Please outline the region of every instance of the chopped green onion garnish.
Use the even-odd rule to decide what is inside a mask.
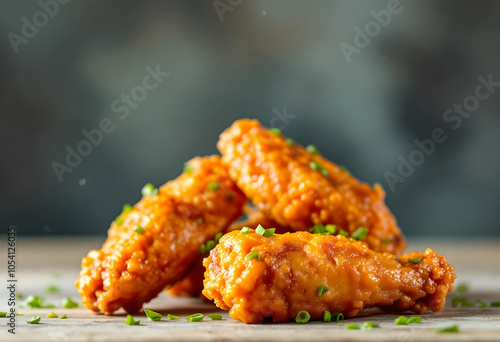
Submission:
[[[260,235],[264,235],[265,229],[266,228],[264,228],[259,224],[257,228],[255,230],[256,233]]]
[[[395,324],[398,325],[408,325],[409,323],[409,319],[405,316],[401,316],[399,317],[395,320]]]
[[[309,232],[315,234],[327,235],[334,234],[336,230],[336,226],[331,224],[324,226],[321,224],[317,224],[311,228],[308,229]]]
[[[247,260],[249,260],[253,258],[257,258],[258,261],[260,261],[260,255],[258,253],[254,252],[251,252],[247,254],[246,259]]]
[[[276,228],[269,228],[265,230],[263,235],[267,237],[273,236],[275,231],[276,231]]]
[[[469,290],[469,286],[466,284],[460,284],[456,287],[455,291],[457,294],[461,294],[465,293]]]
[[[192,173],[193,169],[192,167],[186,165],[185,167],[184,165],[183,173],[189,174]]]
[[[122,213],[121,213],[122,215],[127,213],[133,210],[133,206],[130,205],[130,204],[127,204],[123,205]]]
[[[216,234],[215,237],[215,243],[217,244],[222,236],[224,235],[222,234],[224,233],[220,232]]]
[[[122,215],[123,215],[131,211],[133,208],[131,205],[127,204],[126,203],[123,207],[121,214],[117,217],[116,216],[115,222],[119,227],[123,222],[124,221]]]
[[[324,226],[320,224],[317,224],[312,227],[308,229],[309,232],[315,234],[320,234],[324,232],[325,231],[325,227]]]
[[[240,232],[243,234],[248,234],[251,228],[247,227],[243,227]]]
[[[295,143],[293,139],[289,138],[285,139],[286,144],[290,146],[293,146]]]
[[[281,130],[277,128],[272,128],[271,127],[270,132],[273,134],[277,136],[280,136],[281,134]]]
[[[134,319],[131,315],[127,315],[126,322],[127,325],[140,325],[140,320],[134,320]]]
[[[487,307],[487,305],[484,301],[478,300],[476,300],[476,303],[477,307]]]
[[[341,165],[339,165],[340,170],[348,174],[350,174],[350,173],[345,166]]]
[[[365,322],[364,322],[361,327],[362,330],[371,330],[373,328],[378,328],[380,327],[379,324],[376,324],[369,321]]]
[[[220,187],[219,183],[215,182],[212,182],[208,184],[208,189],[212,191],[216,191],[216,190],[220,189]]]
[[[145,231],[144,229],[140,227],[136,227],[134,230],[135,232],[139,234],[143,234]]]
[[[418,316],[413,316],[409,318],[409,324],[421,324],[422,321],[422,317]]]
[[[206,246],[207,250],[208,251],[212,250],[215,246],[216,244],[214,240],[210,240],[206,242]]]
[[[233,195],[231,193],[227,193],[226,196],[226,198],[230,201],[234,200],[233,199]]]
[[[342,326],[343,324],[342,323],[338,323],[338,326]]]
[[[201,217],[197,219],[197,223],[199,224],[203,224],[204,222],[203,217],[202,219]]]
[[[407,260],[410,262],[415,263],[421,262],[420,261],[423,259],[421,258],[411,258]]]
[[[306,148],[306,149],[310,154],[315,155],[320,155],[319,151],[317,149],[314,145],[308,145]]]
[[[67,319],[67,315],[65,314],[63,314],[58,318],[63,319]]]
[[[456,325],[454,325],[437,330],[438,333],[458,333],[459,331],[459,326],[455,324]]]
[[[263,236],[269,237],[274,235],[275,229],[276,228],[272,228],[266,229],[259,224],[259,225],[255,230],[256,233]]]
[[[59,288],[55,285],[48,285],[45,290],[45,292],[50,293],[55,293],[59,291]]]
[[[51,312],[46,316],[49,318],[58,318],[58,315],[53,312]]]
[[[200,254],[206,254],[207,252],[206,246],[204,243],[200,248]]]
[[[20,300],[24,299],[24,295],[20,293],[16,293],[16,299],[22,299]]]
[[[368,232],[368,228],[364,227],[361,227],[359,228],[350,235],[355,239],[358,240],[358,241],[363,239],[367,236]]]
[[[312,161],[310,163],[310,167],[312,170],[319,171],[324,177],[328,177],[328,173],[319,163]]]
[[[452,306],[455,307],[474,307],[475,305],[475,303],[471,302],[469,302],[467,298],[463,297],[458,297],[458,296],[452,298]]]
[[[342,229],[339,231],[339,235],[341,235],[347,237],[348,237],[348,232]]]
[[[7,312],[0,312],[0,317],[6,317]]]
[[[186,320],[190,322],[199,322],[203,320],[204,316],[203,314],[199,313],[198,313],[186,317]]]
[[[144,311],[147,317],[150,321],[160,321],[162,316],[161,314],[147,309],[144,310]]]
[[[33,308],[53,308],[54,306],[50,304],[46,305],[44,303],[44,299],[40,297],[34,296],[30,295],[32,296],[27,297],[25,301],[24,300],[23,305]]]
[[[41,318],[40,316],[35,316],[30,318],[25,321],[29,324],[38,324],[40,322]]]
[[[332,317],[330,312],[327,310],[325,310],[323,318],[324,323],[325,322],[329,322],[331,321],[331,317]]]
[[[382,242],[385,246],[386,245],[390,243],[390,239],[388,238],[384,238],[383,240],[382,238]]]
[[[77,308],[79,306],[78,303],[74,302],[68,297],[67,297],[63,299],[62,302],[63,307],[68,308]]]
[[[143,196],[144,197],[149,196],[157,195],[159,190],[154,187],[151,183],[147,183],[142,189],[141,192]]]
[[[303,310],[298,313],[295,319],[296,322],[300,324],[302,324],[307,323],[310,319],[310,314],[306,311]]]
[[[14,313],[15,316],[22,316],[25,314]]]
[[[170,320],[177,320],[179,317],[175,315],[169,314],[167,314],[167,318]]]
[[[494,302],[493,302],[489,305],[492,307],[500,307],[500,301],[496,301]]]
[[[208,317],[212,319],[210,320],[222,320],[223,316],[219,314],[208,314]]]
[[[266,237],[268,237],[273,236],[276,229],[274,228],[268,228],[270,229],[266,229],[263,235]]]
[[[325,230],[330,234],[334,234],[336,230],[336,226],[331,224],[329,224],[325,226]]]
[[[216,245],[219,241],[223,234],[221,232],[217,234],[216,235],[214,239],[215,240],[210,240],[200,247],[200,254],[204,254],[210,252]]]
[[[344,315],[341,313],[336,312],[332,313],[332,319],[337,322],[340,321],[344,320]]]
[[[215,182],[213,182],[208,184],[208,189],[214,191],[216,191],[220,189],[220,187],[219,183]]]
[[[319,297],[323,295],[323,294],[329,290],[329,288],[327,286],[323,285],[321,285],[318,290],[317,295]]]
[[[356,324],[352,323],[351,323],[350,323],[346,325],[347,329],[352,329],[356,330],[361,328]]]

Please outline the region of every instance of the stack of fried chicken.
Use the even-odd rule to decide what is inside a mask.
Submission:
[[[456,277],[446,258],[429,249],[422,253],[415,252],[401,256],[406,246],[406,241],[393,215],[384,203],[385,192],[378,183],[373,187],[356,179],[346,170],[325,159],[313,145],[303,148],[277,130],[264,128],[257,120],[242,119],[236,122],[221,135],[217,146],[222,156],[196,157],[186,164],[183,174],[158,189],[149,189],[135,206],[127,206],[110,227],[107,240],[100,250],[92,250],[83,260],[80,276],[76,283],[84,304],[91,310],[110,314],[123,307],[128,313],[136,312],[167,287],[171,295],[203,296],[229,312],[231,317],[250,324],[265,321],[284,322],[294,319],[300,311],[308,311],[312,319],[322,319],[325,310],[342,313],[347,317],[355,316],[361,309],[378,306],[391,310],[436,311],[441,309]]]

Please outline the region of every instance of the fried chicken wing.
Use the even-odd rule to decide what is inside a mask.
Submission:
[[[228,165],[230,175],[236,182],[238,186],[266,217],[273,219],[281,226],[290,227],[296,231],[306,230],[317,224],[330,224],[338,226],[337,233],[341,228],[351,234],[361,227],[368,228],[368,235],[363,239],[374,251],[401,254],[406,246],[405,238],[399,228],[393,215],[384,203],[385,193],[381,186],[377,184],[373,188],[353,177],[342,168],[323,158],[313,147],[309,151],[298,145],[285,139],[279,132],[273,132],[263,127],[255,120],[244,119],[237,121],[220,136],[218,148],[222,154],[224,163]]]
[[[214,300],[217,306],[230,312],[231,317],[247,323],[256,323],[270,317],[275,322],[285,322],[294,319],[301,310],[307,311],[313,319],[322,319],[325,310],[342,313],[347,317],[355,316],[362,309],[377,306],[388,307],[399,310],[412,310],[420,314],[427,310],[438,311],[444,306],[446,296],[453,288],[452,284],[456,278],[452,266],[447,264],[446,259],[428,248],[423,254],[415,252],[398,258],[388,253],[378,253],[371,250],[363,243],[340,236],[312,234],[305,232],[289,233],[267,237],[251,232],[247,234],[235,231],[222,237],[216,247],[204,261],[206,269],[203,294],[209,299]],[[317,293],[322,285],[329,289],[321,295]],[[249,260],[249,253],[256,253]]]
[[[128,312],[138,311],[142,305],[155,297],[168,285],[177,282],[189,271],[199,254],[200,246],[226,228],[241,215],[246,198],[229,177],[226,168],[222,165],[219,156],[204,157],[196,157],[188,163],[188,171],[162,186],[157,194],[146,195],[132,208],[123,212],[119,218],[113,222],[108,232],[108,238],[100,250],[92,250],[82,261],[82,269],[76,284],[84,304],[91,310],[110,314],[122,307]],[[136,231],[137,226],[143,230]]]
[[[195,297],[200,297],[206,300],[206,299],[202,294],[205,268],[203,265],[203,261],[204,257],[208,256],[208,252],[207,254],[199,256],[193,268],[183,279],[167,290],[167,293],[172,296]],[[248,227],[254,229],[259,225],[267,227],[277,227],[275,232],[280,233],[290,232],[289,228],[279,226],[276,222],[265,217],[257,208],[246,205],[245,208],[246,219],[234,222],[225,230],[225,233],[236,230],[240,230],[244,227]]]
[[[196,260],[193,268],[189,272],[186,276],[172,286],[172,287],[167,289],[167,293],[172,296],[181,297],[199,297],[203,300],[207,299],[202,295],[204,275],[205,267],[204,269],[203,263],[204,255],[199,255]]]

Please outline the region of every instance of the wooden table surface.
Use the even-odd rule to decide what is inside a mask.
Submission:
[[[7,318],[0,318],[0,341],[155,341],[159,340],[178,341],[208,341],[213,340],[236,341],[270,340],[275,341],[399,341],[500,341],[500,308],[452,308],[450,300],[441,312],[424,314],[422,325],[396,326],[393,321],[400,313],[385,313],[373,308],[346,322],[361,324],[367,320],[380,324],[380,328],[367,331],[347,329],[335,323],[312,322],[302,325],[294,323],[248,325],[232,319],[227,313],[197,299],[187,298],[171,298],[164,293],[144,307],[165,314],[170,313],[180,316],[179,320],[154,322],[148,321],[143,313],[134,317],[141,320],[141,326],[125,326],[125,313],[120,311],[115,317],[96,314],[81,307],[76,309],[66,309],[61,306],[61,298],[68,296],[77,301],[79,297],[73,284],[78,275],[81,259],[91,248],[100,248],[103,238],[27,238],[19,237],[17,243],[17,291],[22,294],[43,296],[47,302],[57,305],[55,309],[31,309],[18,307],[17,311],[25,315],[16,318],[16,336],[8,333]],[[473,301],[480,299],[488,303],[500,300],[500,241],[492,239],[486,240],[456,241],[430,239],[410,240],[409,251],[416,250],[423,251],[427,246],[448,257],[448,262],[454,265],[458,278],[455,284],[469,283],[470,289],[466,296]],[[7,311],[7,276],[2,276],[3,283],[0,289],[0,311]],[[459,334],[438,334],[435,330],[457,323],[460,327]],[[198,323],[187,322],[184,317],[197,312],[205,313],[206,320]],[[4,239],[0,243],[3,263],[0,267],[3,275],[7,274],[6,265],[7,247]],[[40,324],[32,325],[26,323],[26,319],[36,315],[42,316]],[[67,320],[46,318],[50,311],[68,316]],[[212,321],[206,317],[208,313],[221,313],[224,318],[220,321]],[[55,284],[61,291],[51,294],[45,293],[46,286]]]

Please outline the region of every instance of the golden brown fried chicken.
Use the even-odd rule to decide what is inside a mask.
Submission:
[[[205,269],[203,265],[203,260],[206,255],[199,254],[195,262],[194,266],[189,272],[186,276],[172,286],[172,287],[167,289],[167,293],[172,296],[183,297],[199,297],[206,300],[206,299],[202,294],[203,287],[204,273]]]
[[[196,157],[188,163],[188,171],[162,186],[158,193],[143,197],[133,208],[123,213],[110,227],[108,237],[101,250],[92,250],[82,261],[82,269],[76,284],[84,303],[89,309],[110,314],[122,307],[128,312],[138,311],[142,305],[155,297],[168,285],[177,282],[189,271],[199,254],[200,246],[226,228],[241,215],[246,198],[229,177],[226,168],[222,165],[219,156],[204,157]]]
[[[412,253],[398,258],[388,253],[378,253],[371,250],[363,243],[340,236],[312,234],[305,232],[289,233],[267,237],[251,232],[247,234],[235,231],[224,235],[203,263],[206,268],[203,294],[209,299],[213,299],[218,307],[229,310],[230,316],[246,323],[256,323],[270,317],[275,322],[285,322],[294,319],[301,310],[307,311],[313,320],[322,318],[325,310],[342,313],[347,317],[355,316],[362,309],[377,306],[387,306],[399,310],[412,310],[420,314],[427,310],[438,311],[444,306],[446,296],[453,288],[455,277],[452,266],[446,263],[446,258],[429,249],[422,253]],[[321,295],[317,293],[323,285],[329,289]]]
[[[375,251],[401,254],[406,247],[406,243],[393,215],[384,203],[385,193],[380,185],[371,186],[361,182],[340,167],[322,157],[314,148],[309,151],[294,143],[286,140],[279,132],[273,132],[263,127],[255,120],[244,119],[237,121],[220,136],[218,148],[222,154],[224,163],[228,165],[230,175],[245,194],[259,209],[265,216],[274,220],[284,227],[290,227],[296,231],[306,230],[317,224],[331,224],[337,226],[337,233],[342,229],[351,234],[361,227],[368,228],[368,235],[362,240]]]
[[[209,255],[207,254],[200,254],[193,268],[183,279],[167,290],[167,294],[174,296],[200,297],[206,300],[206,299],[202,294],[205,268],[202,263],[204,258]],[[246,219],[244,220],[233,222],[225,231],[225,233],[236,230],[240,230],[244,227],[255,228],[259,225],[266,227],[276,227],[276,233],[284,233],[291,230],[285,227],[281,227],[275,222],[267,218],[257,209],[246,204],[245,209]]]

